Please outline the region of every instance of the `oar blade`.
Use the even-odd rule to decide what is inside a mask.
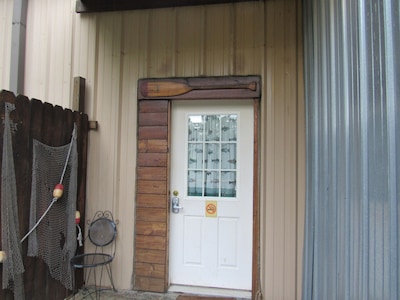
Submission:
[[[168,97],[180,95],[188,92],[193,89],[184,83],[173,82],[169,81],[161,81],[153,82],[145,82],[141,87],[141,92],[144,97]]]

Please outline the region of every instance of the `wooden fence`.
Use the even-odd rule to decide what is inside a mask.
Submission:
[[[0,112],[3,122],[0,128],[0,149],[3,149],[3,141],[5,102],[13,103],[17,108],[10,114],[10,118],[17,126],[17,130],[12,138],[16,180],[19,221],[21,236],[29,231],[32,152],[32,139],[36,139],[50,146],[61,146],[70,142],[74,122],[77,126],[78,174],[77,208],[81,213],[83,221],[85,214],[85,202],[87,158],[87,147],[89,124],[87,115],[79,112],[75,112],[34,99],[29,100],[25,95],[15,97],[13,93],[2,90],[0,94]],[[64,299],[71,294],[62,284],[51,277],[46,264],[39,258],[27,257],[27,243],[22,243],[22,253],[25,270],[24,277],[25,295],[26,299],[49,299],[53,300]],[[14,299],[13,291],[0,289],[0,299]],[[75,275],[79,286],[82,282],[82,272]],[[0,285],[2,277],[2,264],[0,264]],[[84,231],[84,222],[80,222]],[[2,161],[0,154],[0,169]]]

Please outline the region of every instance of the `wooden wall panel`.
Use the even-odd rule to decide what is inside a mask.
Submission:
[[[141,263],[137,262],[135,271],[137,276],[148,278],[157,278],[161,279],[164,277],[165,271],[165,267],[164,265],[148,263]]]
[[[137,184],[136,187],[136,219],[135,248],[134,287],[138,290],[144,290],[156,292],[164,292],[168,284],[167,268],[168,226],[168,201],[169,197],[168,164],[168,145],[169,130],[168,126],[169,104],[168,100],[156,101],[149,100],[139,101],[138,132]],[[149,251],[156,254],[164,253],[160,256],[157,256],[156,260],[149,260],[148,256],[143,258],[142,250]],[[158,270],[156,273],[150,270]]]
[[[156,194],[137,194],[136,199],[136,206],[139,207],[146,207],[161,208],[165,208],[167,204],[167,201],[164,201],[164,195]],[[139,179],[139,175],[138,173],[138,177]]]
[[[162,209],[158,208],[150,207],[147,207],[143,208],[137,208],[136,215],[136,221],[143,221],[156,222],[167,223],[167,213],[165,208]]]
[[[160,126],[154,125],[156,126],[141,126],[139,127],[139,131],[138,133],[140,137],[140,139],[166,139],[168,134],[167,127],[165,126]]]
[[[165,195],[167,191],[167,187],[165,185],[165,181],[167,180],[140,180],[140,178],[137,182],[137,193],[142,194],[158,194]]]
[[[139,141],[139,151],[142,152],[153,152],[160,153],[167,152],[167,144],[165,140],[157,140],[149,139],[147,140],[143,140]]]
[[[137,221],[136,224],[136,233],[142,235],[150,235],[161,236],[165,236],[167,229],[166,223],[164,222],[149,222],[146,220],[142,221]]]
[[[164,288],[165,283],[164,279],[157,278],[153,277],[144,277],[136,276],[135,279],[134,284],[136,287],[140,287],[140,290],[147,291],[162,291]]]
[[[166,249],[166,237],[164,236],[154,236],[146,234],[141,235],[137,234],[136,237],[135,241],[136,247],[138,250],[139,248],[148,249],[161,250],[165,251]]]

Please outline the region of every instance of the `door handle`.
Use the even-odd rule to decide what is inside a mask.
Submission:
[[[171,202],[172,206],[171,207],[172,213],[178,214],[183,207],[179,206],[179,202],[180,200],[178,196],[178,191],[175,190],[173,193],[173,197],[171,198]]]

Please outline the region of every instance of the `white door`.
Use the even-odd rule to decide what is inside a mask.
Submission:
[[[170,273],[170,284],[176,286],[196,286],[250,291],[252,286],[252,240],[253,186],[253,101],[217,101],[175,101],[172,106],[171,157],[171,197],[174,191],[178,193],[180,208],[170,212],[170,244],[169,251]]]

